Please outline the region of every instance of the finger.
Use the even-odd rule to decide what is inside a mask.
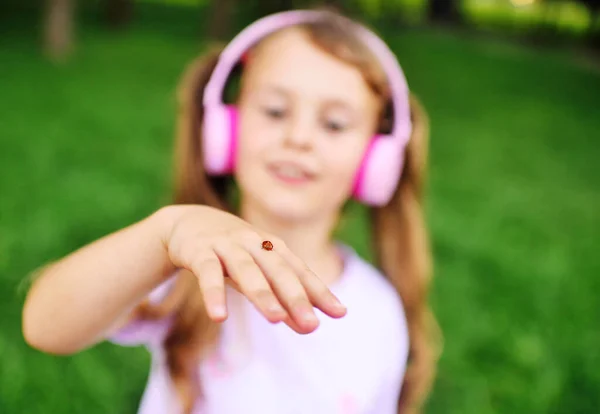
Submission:
[[[240,288],[238,284],[230,277],[226,276],[228,277],[225,277],[225,284],[234,288],[237,292],[242,293]]]
[[[275,247],[281,256],[288,262],[298,275],[300,281],[304,287],[312,304],[326,314],[334,318],[340,318],[346,315],[347,309],[320,278],[299,258],[294,254],[284,245]]]
[[[235,283],[239,289],[256,307],[269,321],[274,323],[282,321],[286,314],[285,310],[276,297],[260,268],[256,263],[251,255],[240,246],[234,243],[224,243],[215,246],[214,249],[219,258],[224,265],[230,277]]]
[[[216,254],[210,249],[206,249],[197,254],[192,258],[190,269],[198,279],[199,284],[207,312],[211,319],[217,322],[222,322],[227,318],[227,314],[224,279],[222,266],[220,261]]]
[[[285,315],[283,318],[281,318],[284,323],[294,330],[299,333],[305,333],[302,329],[297,326],[289,316],[289,315],[286,310]],[[238,292],[243,294],[239,286],[232,278],[226,276],[225,280],[225,284],[230,286]]]
[[[309,333],[315,330],[319,326],[319,321],[314,312],[313,307],[302,284],[299,280],[295,272],[285,260],[275,251],[270,251],[262,250],[259,245],[259,249],[253,249],[252,253],[256,261],[262,269],[264,274],[280,301],[287,310],[293,320],[303,333]]]
[[[303,335],[308,334],[314,331],[314,329],[309,329],[303,328],[296,323],[288,314],[283,320],[284,323],[293,330],[297,333]]]

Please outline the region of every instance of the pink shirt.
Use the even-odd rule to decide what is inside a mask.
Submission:
[[[271,325],[253,306],[248,300],[232,289],[228,293],[229,318],[223,323],[222,335],[216,351],[198,366],[205,396],[197,406],[194,414],[390,414],[395,413],[408,355],[408,333],[402,304],[394,289],[375,268],[357,256],[352,249],[344,246],[345,268],[343,276],[331,289],[348,308],[347,316],[336,320],[316,311],[321,323],[316,331],[307,335],[299,335],[284,324]],[[161,342],[168,329],[168,321],[158,322],[134,322],[110,338],[113,342],[128,346],[145,345],[152,355],[152,364],[147,385],[137,414],[178,414],[179,404],[168,374]],[[153,291],[152,298],[158,301],[170,287],[168,282]]]

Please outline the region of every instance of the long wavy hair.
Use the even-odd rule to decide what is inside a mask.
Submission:
[[[425,224],[422,203],[428,147],[428,118],[419,101],[412,95],[410,99],[411,116],[414,127],[406,153],[402,175],[392,199],[387,205],[370,209],[374,255],[376,264],[393,285],[402,299],[408,323],[410,342],[408,363],[398,403],[399,412],[410,414],[421,412],[435,374],[441,336],[428,302],[428,294],[432,269],[429,242]],[[198,365],[219,339],[219,326],[210,320],[205,310],[201,293],[195,277],[187,271],[181,271],[171,292],[160,304],[142,303],[137,310],[137,316],[146,319],[157,319],[169,315],[173,316],[173,324],[164,342],[170,376],[177,391],[185,413],[191,413],[197,400],[202,397],[202,387],[196,375]],[[217,62],[220,48],[194,60],[185,71],[178,89],[179,108],[176,139],[176,172],[174,204],[201,204],[235,212],[232,196],[233,177],[215,177],[207,175],[203,161],[201,134],[203,116],[202,95],[208,80]],[[339,59],[356,67],[362,72],[364,79],[381,100],[383,110],[379,132],[386,132],[391,122],[389,91],[385,76],[377,60],[359,39],[352,26],[339,14],[329,11],[317,22],[300,25],[315,45]]]

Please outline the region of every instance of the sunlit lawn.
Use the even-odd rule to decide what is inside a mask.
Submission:
[[[600,343],[598,303],[600,260],[596,254],[600,204],[599,183],[600,75],[574,66],[558,53],[531,52],[515,47],[423,31],[388,36],[405,67],[411,86],[428,107],[432,121],[431,166],[427,208],[436,259],[436,275],[433,302],[447,341],[429,412],[471,414],[506,413],[591,413],[600,411]],[[169,199],[172,127],[174,112],[173,88],[185,63],[201,48],[195,36],[195,17],[187,13],[149,13],[130,31],[119,35],[87,27],[80,35],[77,56],[64,68],[51,67],[37,52],[35,30],[9,31],[0,42],[0,330],[0,413],[132,413],[140,396],[148,368],[148,358],[143,349],[124,349],[106,344],[68,359],[46,356],[25,347],[20,331],[21,281],[32,269],[89,241],[143,217]],[[361,210],[353,210],[349,226],[342,230],[343,238],[368,255]]]

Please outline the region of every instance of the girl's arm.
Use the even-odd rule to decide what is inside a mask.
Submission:
[[[227,317],[224,270],[240,291],[272,322],[283,321],[299,333],[310,333],[317,328],[319,321],[314,312],[314,306],[334,318],[345,316],[345,308],[321,280],[296,256],[286,247],[283,241],[258,231],[236,216],[207,206],[176,206],[166,207],[144,220],[101,239],[73,253],[45,269],[28,294],[23,312],[23,330],[26,341],[32,346],[49,353],[62,354],[74,353],[96,343],[126,321],[132,309],[179,267],[188,269],[197,277],[208,314],[214,321],[221,322]],[[268,251],[261,247],[264,240],[272,240],[274,247]]]
[[[80,249],[47,267],[35,281],[27,297],[23,311],[23,331],[25,339],[31,346],[48,353],[61,354],[75,353],[103,339],[107,333],[128,319],[130,311],[175,270],[159,235],[170,219],[170,208],[165,208],[143,220],[94,242]]]

